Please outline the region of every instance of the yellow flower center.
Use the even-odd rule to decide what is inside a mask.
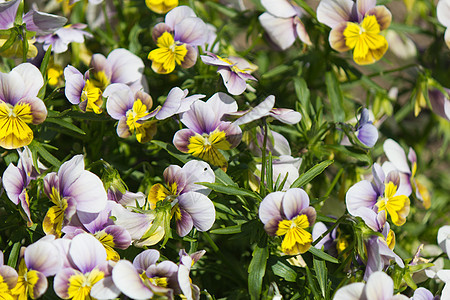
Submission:
[[[152,60],[152,68],[155,72],[163,74],[167,74],[172,72],[175,68],[176,64],[181,65],[184,59],[187,54],[187,49],[185,45],[175,42],[174,37],[168,32],[164,32],[157,40],[157,49],[151,51],[148,56],[149,59]]]
[[[104,273],[97,269],[93,269],[92,271],[85,274],[77,271],[77,274],[73,275],[69,278],[69,286],[67,291],[69,296],[69,298],[73,298],[75,300],[94,299],[89,295],[93,285],[99,281],[104,278]]]
[[[236,63],[234,63],[228,59],[227,58],[223,58],[217,55],[217,58],[220,60],[230,64],[231,65],[233,65],[230,67],[233,72],[236,73],[248,73],[252,71],[250,68],[241,69],[237,67]]]
[[[148,195],[148,201],[150,208],[151,209],[152,209],[156,208],[156,204],[158,201],[162,201],[168,197],[169,196],[173,195],[177,195],[178,190],[177,183],[173,182],[168,189],[164,186],[161,184],[154,184],[151,188]]]
[[[398,226],[403,225],[406,221],[406,216],[408,215],[410,207],[410,202],[409,198],[405,195],[401,195],[395,196],[397,190],[397,186],[393,182],[389,182],[385,187],[384,197],[381,197],[376,204],[378,211],[385,211],[386,216],[388,212],[394,224]]]
[[[300,254],[306,252],[310,248],[312,240],[312,235],[308,231],[304,230],[310,226],[308,219],[306,215],[299,215],[291,220],[284,220],[279,222],[277,232],[276,230],[276,235],[280,236],[285,235],[281,246],[283,252],[287,254],[292,255]]]
[[[87,111],[92,111],[97,114],[100,114],[102,111],[101,107],[103,103],[102,95],[102,91],[97,87],[88,79],[87,79],[81,95],[81,101],[87,101],[86,110]]]
[[[345,45],[351,49],[354,49],[353,56],[356,63],[364,65],[372,63],[380,59],[386,51],[388,47],[387,40],[380,33],[380,26],[375,16],[369,15],[364,18],[361,24],[350,22],[348,22],[343,34],[345,38]]]
[[[138,123],[139,120],[149,114],[147,106],[139,99],[137,99],[134,103],[132,109],[128,110],[126,114],[127,118],[126,122],[128,127],[131,132],[133,132],[138,128],[142,126],[142,123]]]
[[[50,196],[50,200],[56,205],[51,207],[50,207],[44,219],[43,224],[43,229],[46,234],[52,234],[58,237],[62,236],[61,235],[61,231],[64,220],[65,211],[68,206],[67,199],[62,198],[58,190],[54,187],[52,187],[52,192]]]
[[[101,242],[105,249],[107,254],[107,260],[119,261],[120,260],[120,256],[114,249],[115,245],[113,236],[107,233],[103,230],[102,231],[96,232],[94,235],[95,238]]]
[[[210,134],[202,134],[204,135],[197,134],[189,138],[188,152],[194,156],[198,157],[216,166],[223,167],[227,165],[227,162],[224,157],[219,151],[218,149],[225,150],[229,150],[231,146],[229,142],[226,139],[225,132],[216,130]]]
[[[28,294],[34,300],[34,293],[33,295],[34,288],[37,283],[39,279],[38,272],[34,270],[28,270],[25,263],[24,259],[22,259],[19,265],[18,280],[16,286],[10,292],[20,300],[25,300],[28,298]]]
[[[18,103],[14,106],[4,102],[0,102],[0,146],[7,149],[16,149],[30,144],[33,138],[33,132],[27,124],[32,123],[33,119],[31,107],[28,103]]]
[[[393,250],[395,246],[395,233],[390,229],[387,237],[386,238],[386,243],[391,250]]]
[[[92,73],[91,79],[90,77],[92,83],[97,87],[103,91],[104,91],[106,87],[110,84],[110,80],[109,79],[104,71],[100,71],[98,72],[92,72],[91,75]]]

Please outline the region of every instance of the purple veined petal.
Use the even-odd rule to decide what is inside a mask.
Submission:
[[[220,119],[226,113],[236,112],[238,108],[237,102],[230,96],[224,93],[220,92],[216,93],[209,99],[206,102],[208,105],[215,113],[220,115]]]
[[[416,153],[413,148],[410,147],[409,150],[408,155],[408,159],[411,164],[411,166],[415,164],[413,163],[417,163],[417,157]]]
[[[268,12],[269,13],[277,17],[282,18],[288,18],[297,15],[297,12],[291,3],[287,0],[261,0],[261,3]]]
[[[152,37],[156,44],[157,39],[165,32],[173,33],[173,28],[164,23],[157,23],[153,28],[152,33]]]
[[[24,84],[25,88],[23,92],[23,97],[36,97],[38,94],[44,83],[44,81],[41,73],[37,67],[29,63],[22,63],[13,69],[12,71],[17,72],[23,79]]]
[[[206,96],[202,94],[194,94],[194,95],[187,97],[181,100],[181,104],[177,112],[176,112],[177,114],[182,113],[183,113],[189,110],[191,105],[198,100],[203,98]],[[185,91],[187,91],[186,89]]]
[[[190,129],[181,129],[175,133],[173,140],[173,143],[178,150],[182,152],[187,153],[189,152],[188,146],[190,137],[194,136],[197,133]]]
[[[436,89],[431,89],[433,90],[429,90],[429,97],[433,112],[445,119],[450,120],[450,101],[440,90]],[[446,29],[446,36],[448,32],[449,34],[449,41],[450,39],[450,30]],[[450,94],[450,90],[449,89],[445,89],[446,92]]]
[[[119,120],[126,115],[127,111],[131,109],[134,103],[134,96],[129,86],[121,83],[115,83],[117,84],[112,84],[107,87],[102,95],[108,95],[108,99],[106,103],[107,113],[114,119]]]
[[[4,102],[10,104],[14,106],[17,102],[23,98],[24,92],[26,89],[25,84],[22,77],[20,73],[12,71],[8,73],[0,73],[0,99]]]
[[[349,213],[353,215],[355,214],[358,208],[362,207],[366,207],[372,209],[376,203],[378,196],[376,192],[373,188],[370,182],[366,180],[364,180],[355,184],[347,191],[346,196],[346,206]]]
[[[384,272],[375,272],[370,275],[364,288],[364,292],[368,297],[370,294],[370,298],[374,300],[381,300],[390,299],[393,295],[394,284],[392,279]]]
[[[26,23],[27,30],[36,32],[37,35],[44,35],[49,34],[54,32],[63,26],[67,22],[67,18],[59,16],[46,13],[40,12],[32,10],[23,16],[23,22]]]
[[[257,120],[268,115],[270,111],[273,107],[275,103],[275,96],[271,95],[270,95],[263,101],[253,108],[251,109],[245,114],[234,122],[234,125],[241,125],[249,123],[255,120]]]
[[[295,17],[294,20],[295,28],[297,35],[303,43],[304,43],[311,46],[312,44],[312,43],[309,36],[305,26],[301,20],[297,17]]]
[[[146,196],[141,192],[134,193],[127,191],[123,194],[121,199],[119,201],[120,204],[124,206],[136,206],[136,201],[141,208],[145,203]]]
[[[77,212],[77,216],[82,225],[92,234],[98,231],[102,230],[107,226],[113,224],[113,221],[109,218],[112,207],[110,204],[113,201],[108,201],[106,208],[101,211],[97,213],[91,213],[80,211]]]
[[[385,185],[384,187],[385,177],[385,173],[383,169],[378,163],[374,163],[372,167],[372,174],[374,183],[373,186],[374,190],[379,194],[377,195],[381,195],[384,193]]]
[[[193,220],[191,216],[186,211],[182,210],[180,210],[180,215],[181,213],[180,219],[176,221],[176,227],[177,233],[180,237],[184,237],[185,236],[192,230],[193,226]]]
[[[213,53],[209,52],[205,52],[209,55],[208,56],[204,55],[201,55],[200,57],[203,63],[208,64],[206,65],[223,66],[232,66],[233,64],[228,61],[217,58],[219,57]]]
[[[277,191],[269,194],[263,200],[260,205],[259,210],[259,218],[263,224],[269,223],[268,222],[273,219],[282,220],[281,211],[282,200],[284,196],[284,192]]]
[[[390,249],[386,243],[386,241],[381,239],[382,238],[378,238],[377,237],[376,242],[378,244],[379,254],[384,262],[384,265],[388,265],[390,260],[394,258],[395,262],[400,266],[398,267],[404,268],[404,264],[402,259]]]
[[[111,66],[107,59],[104,55],[100,54],[96,53],[98,54],[93,54],[89,65],[92,70],[96,72],[98,72],[103,71],[108,79],[111,80],[112,72]]]
[[[14,23],[17,12],[19,6],[21,1],[19,0],[12,0],[14,1],[9,1],[1,3],[0,4],[0,29],[5,30],[10,28],[14,26]]]
[[[347,24],[348,23],[344,22],[339,24],[330,31],[329,38],[329,42],[331,47],[335,50],[339,52],[345,52],[351,49],[347,46],[345,37],[343,33],[347,27]]]
[[[52,242],[53,244],[57,249],[59,253],[59,256],[62,262],[62,268],[74,268],[77,266],[74,266],[69,257],[69,252],[71,241],[71,240],[63,238],[58,238],[60,239],[57,239]]]
[[[356,1],[358,13],[362,16],[365,16],[368,11],[376,6],[376,0],[358,0]]]
[[[69,280],[71,276],[78,275],[82,275],[80,272],[74,269],[70,268],[65,268],[56,274],[53,285],[55,293],[61,298],[64,299],[69,299],[70,297],[68,291],[70,284]]]
[[[378,216],[376,212],[369,208],[365,207],[360,207],[355,210],[353,215],[356,216],[361,217],[367,226],[373,230],[378,232],[379,231],[383,228],[384,224],[384,221],[381,225],[378,221]]]
[[[294,188],[286,191],[283,198],[282,203],[282,211],[288,220],[292,220],[294,217],[298,216],[301,211],[309,206],[309,197],[303,189],[299,188]]]
[[[131,262],[124,260],[120,260],[115,266],[112,272],[112,278],[117,288],[124,294],[129,297],[133,299],[149,299],[153,297],[153,293],[143,282],[140,276],[135,268]]]
[[[72,197],[76,201],[77,205],[77,210],[85,212],[93,212],[91,213],[99,212],[105,208],[107,200],[107,194],[103,186],[102,182],[98,176],[93,173],[84,170],[79,177],[69,188],[65,188],[63,192],[65,196]]]
[[[184,174],[186,174],[186,180],[183,192],[195,191],[201,193],[205,195],[209,194],[211,190],[201,185],[195,184],[198,182],[204,182],[215,183],[215,175],[209,164],[203,161],[191,160],[184,165],[182,169]]]
[[[417,289],[416,289],[412,298],[410,299],[415,300],[434,300],[434,295],[428,290],[425,288],[421,287]]]
[[[107,59],[107,63],[110,65],[112,74],[111,75],[111,83],[122,83],[129,84],[136,81],[140,81],[142,77],[144,66],[142,59],[137,56],[129,51],[125,49],[120,48],[114,50],[108,55]]]
[[[270,116],[283,123],[293,125],[297,124],[301,119],[302,117],[300,113],[291,109],[283,108],[275,108],[270,111]]]
[[[216,214],[214,206],[211,200],[206,196],[200,193],[194,192],[189,192],[179,196],[178,198],[180,209],[185,211],[191,216],[194,226],[200,231],[206,231],[210,229],[214,223]]]
[[[19,204],[19,197],[26,187],[23,176],[24,175],[21,170],[17,167],[10,163],[4,173],[2,177],[2,185],[6,192],[8,197],[15,205]]]
[[[437,239],[438,244],[443,251],[450,257],[450,225],[447,225],[443,226],[438,230]]]
[[[394,171],[390,171],[387,175],[385,181],[387,183],[391,182],[398,187],[400,184],[400,179],[399,172],[396,170],[392,170]],[[397,196],[398,194],[398,190],[396,194]]]
[[[82,93],[82,92],[86,83],[82,74],[74,74],[72,75],[65,75],[65,80],[66,84],[65,89],[65,95],[69,102],[75,105],[79,104],[81,100],[80,101]]]
[[[109,276],[102,279],[93,285],[90,292],[90,296],[96,299],[100,300],[104,300],[115,299],[119,296],[121,292],[115,285],[113,281],[112,276]]]
[[[164,180],[169,187],[174,183],[176,183],[177,191],[176,189],[175,193],[178,194],[184,189],[186,182],[186,176],[185,172],[181,171],[181,167],[180,167],[176,165],[171,165],[165,169],[163,173]]]
[[[190,68],[195,65],[196,61],[197,61],[198,53],[197,47],[189,44],[184,44],[187,50],[187,52],[185,56],[183,61],[181,63],[181,67],[184,68]]]
[[[38,241],[28,246],[25,251],[24,258],[28,269],[38,271],[42,273],[47,277],[55,275],[62,267],[63,262],[61,258],[58,250],[52,243],[43,241]]]
[[[377,22],[380,26],[381,31],[386,29],[390,26],[392,19],[392,15],[388,8],[387,8],[383,5],[379,5],[367,11],[366,15],[372,15],[376,17],[377,21]]]
[[[17,271],[12,268],[12,267],[5,265],[0,265],[0,276],[2,277],[4,284],[5,282],[7,286],[10,290],[11,289],[15,287],[17,283],[18,277]]]
[[[32,116],[32,123],[36,125],[41,123],[46,119],[47,115],[47,109],[44,102],[39,98],[35,97],[26,97],[21,99],[18,103],[25,103],[30,105],[31,112]]]
[[[133,265],[136,270],[140,273],[146,270],[152,265],[156,264],[160,257],[160,254],[158,250],[150,249],[146,250],[145,250],[137,255],[133,261]]]
[[[358,283],[353,283],[345,286],[339,289],[335,294],[333,300],[360,300],[363,294],[363,291],[365,284],[361,282],[356,282]]]
[[[239,76],[235,73],[231,71],[228,67],[219,67],[218,71],[217,72],[222,76],[223,82],[228,92],[229,93],[233,95],[239,95],[243,93],[246,89],[246,85],[247,87],[246,81]]]
[[[316,222],[312,230],[312,237],[313,241],[315,241],[323,234],[328,230],[327,226],[322,222]],[[330,235],[328,234],[322,238],[314,247],[318,249],[321,249],[324,244],[331,240]]]
[[[188,18],[184,18],[181,22],[176,24],[174,28],[174,40],[177,41],[195,46],[199,46],[205,43],[206,39],[206,35],[207,29],[206,24],[199,18],[193,17]]]
[[[130,137],[131,133],[128,126],[126,122],[127,118],[124,116],[119,120],[118,125],[116,131],[119,137],[124,138]]]
[[[279,18],[272,15],[268,13],[263,13],[258,19],[262,26],[269,36],[272,41],[279,47],[283,50],[285,50],[293,45],[295,41],[296,37],[296,33],[294,29],[294,18]]]
[[[85,233],[77,235],[73,238],[70,246],[69,253],[70,257],[73,262],[82,273],[86,273],[91,271],[98,265],[106,261],[106,251],[102,244],[94,237],[92,235]]]
[[[183,295],[184,295],[187,299],[192,300],[192,294],[191,283],[189,275],[190,270],[190,266],[188,267],[183,264],[180,264],[178,268],[177,279],[178,279],[178,283]]]
[[[367,258],[366,269],[364,275],[364,279],[366,282],[372,273],[383,270],[384,264],[380,255],[378,247],[378,242],[377,244],[378,237],[371,237],[366,243],[365,241],[365,245],[367,253]]]
[[[409,165],[408,165],[406,156],[405,152],[401,146],[395,141],[391,139],[388,139],[384,142],[383,147],[384,151],[389,160],[390,161],[394,164],[398,171],[403,172],[401,173],[411,174],[411,171]]]
[[[211,104],[201,101],[197,101],[191,105],[191,109],[182,115],[181,120],[182,123],[195,132],[200,134],[213,132],[219,124],[219,120],[218,113],[221,112],[216,110]]]
[[[378,132],[377,128],[373,125],[369,123],[365,123],[367,124],[362,125],[359,130],[355,132],[356,135],[360,142],[370,148],[374,146],[376,143],[378,139]]]
[[[440,23],[446,27],[450,27],[450,0],[440,0],[438,3],[436,8],[437,12],[437,18]]]
[[[174,29],[176,24],[177,24],[183,21],[184,19],[189,18],[193,18],[197,17],[195,13],[190,7],[186,6],[178,6],[173,9],[166,14],[165,19],[165,24],[170,27],[173,32]]]
[[[181,104],[181,101],[185,98],[187,94],[187,90],[182,91],[179,87],[175,87],[170,90],[166,100],[161,108],[156,115],[157,120],[162,120],[167,118],[177,113],[178,110]]]
[[[242,137],[242,131],[240,127],[230,122],[221,122],[219,126],[218,125],[218,130],[225,132],[226,138],[226,139],[230,144],[230,148],[234,148],[238,146],[241,141]]]
[[[176,274],[178,270],[178,266],[174,263],[171,261],[165,260],[167,261],[162,261],[161,263],[155,264],[151,266],[147,269],[146,274],[148,276],[166,277],[170,280],[176,280]],[[168,286],[171,286],[171,283],[169,282]]]
[[[317,17],[318,21],[332,28],[336,27],[341,23],[346,22],[351,20],[352,11],[354,2],[350,0],[322,0],[317,8]]]
[[[113,237],[114,247],[123,250],[128,248],[131,244],[131,237],[128,231],[124,228],[120,226],[114,225],[108,225],[104,230],[105,233]]]
[[[112,208],[112,214],[116,219],[114,222],[115,224],[124,228],[130,233],[132,240],[138,240],[150,229],[152,225],[152,221],[154,220],[155,216],[151,214],[146,214],[136,213],[129,211],[123,207],[119,203]]]
[[[46,276],[42,273],[38,271],[37,274],[38,278],[36,283],[31,287],[33,296],[37,298],[41,297],[46,291],[48,287],[48,282]],[[31,294],[31,291],[28,292]]]

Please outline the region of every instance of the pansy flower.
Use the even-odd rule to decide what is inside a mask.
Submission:
[[[16,149],[30,144],[34,137],[32,129],[27,124],[32,124],[36,125],[41,123],[47,118],[47,110],[43,101],[37,97],[39,91],[43,85],[44,81],[39,69],[29,63],[24,63],[19,65],[6,74],[0,72],[0,146],[7,149]]]
[[[159,14],[164,14],[168,12],[174,8],[178,6],[179,1],[177,0],[146,0],[145,2],[148,8],[153,11]]]
[[[170,91],[167,97],[162,106],[159,106],[150,114],[159,120],[163,120],[172,116],[183,113],[189,110],[191,105],[196,101],[200,99],[205,97],[205,95],[199,94],[195,94],[188,97],[188,90],[186,89],[183,90],[178,87],[173,87]]]
[[[397,171],[390,171],[386,177],[382,169],[378,164],[374,164],[372,170],[374,182],[372,184],[370,181],[366,180],[361,181],[350,187],[346,194],[346,205],[349,213],[354,216],[361,216],[367,224],[368,221],[359,209],[362,208],[369,208],[377,213],[383,211],[385,215],[389,214],[393,223],[398,226],[402,225],[406,222],[406,218],[409,213],[410,207],[410,199],[399,189],[400,183],[400,178]]]
[[[236,56],[231,56],[227,58],[223,58],[213,53],[207,52],[208,56],[204,55],[201,56],[202,61],[207,65],[211,65],[218,66],[217,72],[221,75],[225,86],[230,94],[235,95],[239,95],[243,93],[246,89],[248,80],[258,80],[249,73],[253,72],[257,67],[244,59]]]
[[[7,265],[4,265],[4,260],[3,253],[4,252],[0,251],[0,297],[4,297],[2,298],[7,300],[14,299],[11,293],[11,290],[16,286],[18,279],[18,275],[16,270],[11,267]]]
[[[77,155],[70,160],[62,164],[57,173],[53,172],[46,175],[44,179],[44,192],[54,205],[48,211],[43,221],[43,229],[46,234],[52,234],[60,237],[62,226],[68,223],[77,210],[82,212],[93,213],[97,213],[101,211],[105,208],[107,200],[107,195],[102,182],[95,174],[84,169],[84,159],[82,155]]]
[[[220,120],[224,114],[237,111],[237,104],[233,98],[223,93],[216,93],[207,102],[197,101],[192,104],[190,110],[184,113],[181,118],[181,122],[189,128],[176,131],[173,142],[177,149],[185,153],[189,153],[204,160],[213,165],[226,168],[228,164],[224,156],[219,150],[228,150],[237,146],[241,142],[242,132],[240,127],[230,122]]]
[[[376,0],[357,0],[356,3],[351,0],[322,0],[317,9],[317,17],[319,21],[332,28],[329,37],[329,41],[332,48],[340,52],[353,50],[353,58],[356,63],[362,65],[372,64],[382,58],[388,48],[388,44],[386,38],[380,33],[389,27],[392,17],[390,11],[384,6],[376,6]]]
[[[267,233],[271,236],[284,236],[281,246],[283,252],[289,255],[295,255],[305,253],[310,248],[312,241],[312,235],[308,230],[314,224],[316,217],[316,212],[314,208],[309,205],[309,197],[303,189],[298,188],[294,188],[283,192],[278,191],[271,193],[264,198],[259,207],[259,217],[262,222]]]
[[[52,46],[52,51],[55,53],[61,53],[66,52],[70,43],[74,42],[79,43],[83,43],[85,36],[90,38],[94,37],[90,33],[83,30],[88,26],[85,24],[77,23],[79,24],[73,24],[67,25],[61,28],[50,34],[44,36],[40,36],[35,39],[39,43],[43,43],[43,49],[47,50],[51,44]]]
[[[373,147],[378,139],[378,129],[374,126],[372,121],[370,121],[370,114],[369,109],[363,108],[358,121],[354,128],[354,134],[359,141],[365,146],[369,148]],[[342,145],[351,145],[349,139],[346,135],[341,142]]]
[[[414,150],[410,147],[409,149],[408,158],[407,158],[404,150],[398,143],[391,139],[388,139],[384,142],[383,147],[384,151],[390,162],[383,164],[383,169],[396,170],[402,175],[400,179],[407,187],[408,192],[414,191],[415,196],[421,201],[426,209],[430,208],[431,204],[431,198],[430,193],[426,187],[416,178],[417,168],[417,156]]]
[[[304,16],[304,12],[293,0],[262,0],[261,3],[267,11],[258,17],[262,26],[268,34],[272,41],[283,50],[285,50],[294,44],[297,37],[304,43],[308,45],[312,44],[305,27],[300,18]]]
[[[447,45],[450,49],[450,0],[439,0],[436,8],[437,12],[437,17],[439,22],[446,27],[445,35],[444,38]]]
[[[156,73],[165,74],[171,73],[175,68],[177,64],[184,68],[191,68],[196,62],[198,53],[196,47],[204,44],[206,40],[206,35],[207,31],[206,24],[199,18],[196,15],[192,9],[186,6],[180,6],[171,10],[165,17],[165,22],[157,24],[154,28],[152,34],[153,38],[156,43],[157,47],[149,53],[148,57],[152,62],[152,68]]]
[[[177,274],[178,282],[181,294],[180,293],[181,298],[184,298],[188,300],[196,300],[200,299],[200,290],[198,286],[194,284],[189,276],[190,271],[192,267],[206,252],[205,250],[201,250],[191,254],[189,256],[183,248],[179,252],[180,257],[180,261]]]

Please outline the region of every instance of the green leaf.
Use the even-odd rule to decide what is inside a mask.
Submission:
[[[269,256],[268,246],[261,248],[258,246],[256,246],[253,252],[252,257],[253,257],[250,263],[248,270],[249,275],[248,278],[248,287],[250,294],[252,300],[260,299],[260,297],[262,286],[262,282],[266,269],[267,260]]]
[[[332,114],[335,122],[345,122],[345,114],[343,102],[344,102],[344,97],[337,78],[334,72],[330,71],[325,74],[325,85],[326,83],[328,97],[330,101]]]
[[[325,261],[314,258],[313,261],[314,269],[324,300],[326,298],[327,284],[327,270]]]
[[[190,160],[191,156],[192,155],[186,154],[181,154],[177,153],[178,151],[173,145],[160,141],[156,140],[152,140],[151,142],[156,145],[167,151],[170,155],[176,158],[185,164],[186,163]]]
[[[236,225],[232,226],[221,228],[210,230],[210,233],[217,234],[236,234],[242,232],[242,230],[241,225]]]
[[[314,299],[320,299],[322,298],[318,290],[317,289],[316,282],[314,281],[314,277],[310,270],[308,266],[306,265],[305,269],[306,269],[308,285],[309,289],[310,288],[314,295]]]
[[[222,169],[219,168],[214,171],[216,178],[216,182],[220,183],[224,185],[231,186],[238,186]]]
[[[233,186],[228,186],[217,183],[199,182],[196,184],[200,184],[205,186],[217,192],[218,192],[229,195],[244,196],[250,197],[255,199],[262,200],[262,198],[257,194],[255,192],[249,191],[245,189]]]
[[[46,73],[48,68],[49,61],[51,56],[51,52],[52,46],[51,44],[45,54],[40,67],[40,71],[43,77],[45,78]]]
[[[62,119],[56,118],[50,118],[52,117],[48,118],[47,117],[46,122],[48,122],[53,123],[70,130],[71,131],[78,133],[82,135],[83,135],[87,134],[82,130],[76,126],[69,122]]]
[[[205,4],[225,15],[230,18],[233,18],[237,16],[238,14],[236,11],[223,5],[213,2],[209,1]]]
[[[59,167],[61,164],[61,162],[43,147],[44,146],[35,140],[33,140],[29,146],[28,146],[32,152],[33,153],[38,153],[43,159],[51,164],[56,167]]]
[[[9,37],[5,43],[0,47],[0,52],[2,52],[8,49],[12,46],[15,41],[18,34],[15,30],[11,32]]]
[[[277,263],[273,265],[272,266],[272,270],[274,273],[276,275],[280,277],[289,282],[295,282],[297,277],[297,272],[296,272],[291,268],[287,265],[281,262],[282,261],[277,261]]]
[[[284,65],[280,65],[260,76],[264,79],[267,79],[284,73],[290,70],[291,70],[292,67],[290,66]]]
[[[13,267],[11,268],[16,268],[17,263],[20,251],[21,245],[21,243],[19,242],[15,242],[13,246],[8,259],[8,266]]]
[[[326,168],[334,162],[333,160],[327,160],[320,163],[307,171],[301,175],[292,183],[291,188],[296,188],[301,187],[305,185],[315,178],[317,176],[323,172]]]
[[[329,255],[321,250],[318,249],[314,247],[310,247],[308,251],[315,256],[322,259],[326,261],[328,261],[332,263],[339,263],[339,260]]]
[[[298,77],[293,77],[294,82],[294,86],[297,97],[300,102],[307,113],[308,109],[310,100],[310,92],[307,86],[307,85],[306,81],[302,78]]]

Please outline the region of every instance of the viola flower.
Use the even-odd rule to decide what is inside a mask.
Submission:
[[[85,36],[91,38],[93,37],[93,35],[83,30],[88,26],[85,24],[77,23],[79,24],[73,24],[67,25],[61,28],[50,34],[44,36],[40,36],[35,39],[39,43],[43,43],[43,48],[46,52],[50,45],[52,45],[52,51],[55,53],[65,53],[68,49],[68,45],[73,42],[80,43],[84,43]]]
[[[308,45],[312,45],[308,34],[306,31],[305,27],[300,18],[304,16],[304,12],[294,1],[288,0],[262,0],[261,3],[267,11],[258,17],[262,26],[268,34],[271,40],[280,48],[284,51],[292,45],[298,37],[304,43]]]
[[[374,164],[372,169],[374,184],[367,180],[360,181],[351,187],[346,194],[346,204],[348,212],[352,215],[362,217],[366,224],[368,220],[361,213],[360,208],[369,208],[377,213],[383,211],[385,215],[389,214],[393,223],[398,226],[402,225],[406,222],[406,218],[409,213],[410,207],[410,201],[407,195],[403,194],[399,189],[400,179],[398,172],[396,170],[389,172],[386,177],[382,169],[378,164]]]
[[[369,121],[370,115],[369,109],[363,108],[359,119],[354,129],[354,133],[357,139],[365,146],[369,148],[373,147],[378,139],[378,132],[377,128],[373,125],[373,121]],[[351,145],[351,144],[347,136],[341,142],[342,145]]]
[[[142,89],[147,91],[147,83],[144,75],[143,77],[144,64],[141,58],[127,50],[122,48],[118,48],[110,52],[106,58],[101,54],[93,54],[90,64],[90,69],[86,76],[94,85],[104,91],[109,84],[118,83],[122,83],[131,87],[136,91]]]
[[[180,263],[178,269],[177,276],[178,282],[181,292],[180,297],[189,300],[194,300],[192,299],[198,300],[200,297],[200,291],[199,287],[193,284],[189,276],[190,271],[192,267],[206,252],[205,250],[198,251],[190,255],[188,255],[184,249],[181,249],[179,253],[180,257]]]
[[[379,271],[381,272],[374,272],[368,279],[366,284],[359,282],[350,284],[343,287],[338,290],[334,295],[333,300],[361,300],[365,299],[378,300],[408,300],[409,298],[403,295],[398,294],[393,296],[394,287],[394,283],[392,279],[386,273]]]
[[[12,294],[19,299],[26,299],[29,297],[32,299],[36,299],[43,295],[46,291],[48,286],[47,277],[55,275],[62,268],[62,262],[58,250],[51,242],[40,240],[28,246],[24,252],[24,256],[19,263],[18,280],[16,285],[11,291]]]
[[[317,17],[319,21],[332,28],[329,37],[329,41],[332,48],[340,52],[353,50],[353,58],[356,63],[362,65],[372,64],[382,58],[388,48],[388,44],[386,38],[379,33],[388,28],[391,22],[392,17],[390,11],[384,6],[376,6],[374,0],[357,0],[356,3],[350,0],[322,0],[317,9]]]
[[[223,58],[213,53],[207,52],[208,56],[202,55],[201,58],[204,63],[208,65],[218,66],[217,72],[221,75],[228,92],[233,95],[239,95],[243,93],[246,89],[247,85],[246,81],[251,80],[258,80],[249,73],[255,71],[257,67],[244,59],[236,56],[231,56],[227,58]]]
[[[180,6],[173,9],[166,15],[164,23],[160,23],[155,26],[152,33],[153,38],[158,48],[153,50],[149,53],[148,57],[152,62],[152,68],[156,73],[163,74],[171,73],[175,68],[177,64],[184,68],[191,68],[196,62],[198,53],[196,47],[205,44],[207,31],[206,24],[199,18],[198,18],[192,9],[186,6]]]
[[[54,205],[48,211],[43,221],[43,229],[46,234],[52,234],[58,237],[61,236],[61,228],[68,223],[74,214],[78,211],[90,213],[97,213],[101,211],[106,207],[107,195],[102,182],[95,174],[84,169],[84,159],[82,155],[77,155],[70,160],[62,164],[57,173],[53,172],[46,175],[44,179],[44,192]]]
[[[234,99],[223,93],[215,93],[207,102],[197,101],[192,104],[190,110],[184,113],[181,118],[181,122],[189,128],[176,131],[173,141],[176,148],[182,152],[191,154],[202,159],[211,164],[222,168],[226,168],[228,164],[224,156],[219,150],[228,150],[234,148],[240,143],[242,132],[238,126],[229,122],[221,121],[223,115],[237,110],[237,104]]]
[[[11,293],[11,290],[16,286],[18,279],[18,275],[16,271],[12,267],[5,265],[4,264],[4,260],[3,253],[4,252],[0,251],[0,296],[4,298],[5,299],[14,299]]]
[[[32,129],[27,124],[32,124],[36,125],[41,123],[47,118],[47,110],[43,101],[37,97],[39,91],[45,82],[38,68],[29,63],[24,63],[19,65],[6,74],[0,72],[0,146],[6,149],[16,149],[30,144],[34,137]]]
[[[162,106],[158,106],[152,113],[157,120],[163,120],[172,116],[176,114],[180,114],[185,112],[189,110],[191,105],[196,101],[200,99],[205,97],[205,95],[197,94],[187,97],[188,93],[187,89],[182,90],[178,87],[173,87],[170,91],[165,101]]]
[[[191,231],[194,226],[200,231],[206,231],[210,229],[214,223],[215,219],[215,209],[213,203],[207,196],[211,191],[195,182],[207,182],[211,183],[215,182],[215,174],[207,163],[195,160],[191,160],[182,167],[171,165],[164,170],[164,178],[166,187],[161,184],[156,184],[151,187],[148,197],[149,208],[158,210],[158,202],[168,200],[170,204],[170,215],[174,217],[176,222],[177,232],[179,236],[185,236]]]
[[[391,139],[388,139],[384,142],[383,147],[384,151],[389,160],[388,163],[383,164],[383,168],[391,170],[396,169],[402,175],[400,179],[407,187],[406,192],[414,191],[415,197],[421,201],[426,209],[430,208],[431,204],[431,197],[429,192],[425,185],[424,185],[416,178],[417,168],[417,156],[415,152],[410,146],[407,160],[405,152],[403,149],[398,143]]]
[[[112,272],[112,277],[115,284],[123,294],[133,299],[150,299],[156,296],[165,296],[172,300],[174,291],[177,287],[177,274],[178,268],[176,264],[170,261],[164,261],[157,263],[160,257],[159,251],[151,249],[142,252],[136,256],[132,263],[126,260],[121,260],[117,263]]]
[[[118,83],[116,84],[112,84],[107,87],[103,95],[108,98],[107,105],[107,113],[114,119],[119,120],[117,131],[119,137],[126,138],[135,133],[138,142],[143,143],[150,141],[156,133],[156,126],[155,121],[148,121],[153,116],[149,113],[153,103],[151,96],[145,92],[139,90],[135,92],[127,85],[122,83]]]
[[[436,8],[437,12],[437,17],[439,22],[446,27],[445,35],[444,38],[447,45],[450,49],[450,1],[448,0],[439,0]]]
[[[54,291],[61,299],[68,299],[87,300],[92,299],[90,293],[93,286],[102,279],[110,275],[106,258],[106,251],[99,241],[89,234],[84,233],[76,236],[71,240],[67,255],[68,259],[71,263],[71,267],[65,267],[57,273],[54,279]]]
[[[159,14],[164,14],[168,12],[174,8],[178,6],[179,2],[178,0],[146,0],[145,2],[148,8],[154,12],[158,13]]]
[[[309,205],[309,197],[303,189],[298,188],[294,188],[283,192],[278,191],[271,193],[264,198],[259,207],[259,217],[262,222],[267,233],[271,236],[284,236],[281,247],[283,252],[289,255],[295,255],[305,253],[310,248],[312,240],[312,234],[306,230],[314,224],[316,217],[316,212],[314,208]]]
[[[69,102],[75,105],[79,105],[80,109],[85,112],[93,112],[97,114],[102,113],[102,108],[103,102],[102,93],[101,89],[96,86],[90,79],[85,78],[77,69],[70,65],[69,65],[64,69],[65,85],[65,95]]]

